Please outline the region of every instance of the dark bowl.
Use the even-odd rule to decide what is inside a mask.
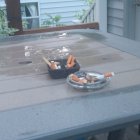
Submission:
[[[53,70],[48,66],[48,71],[51,77],[51,78],[56,79],[66,78],[69,74],[73,73],[80,70],[80,66],[78,62],[75,60],[75,64],[74,67],[70,68],[66,68],[66,65],[67,59],[61,59],[57,60],[50,60],[52,61],[56,61],[60,63],[61,69],[57,69]]]

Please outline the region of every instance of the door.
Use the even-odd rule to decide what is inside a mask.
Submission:
[[[140,0],[124,0],[124,37],[126,37],[133,40],[140,41]]]
[[[137,0],[136,3],[137,1],[136,6],[136,14],[135,12],[136,16],[134,17],[136,17],[135,22],[135,40],[140,41],[140,0],[139,1]]]

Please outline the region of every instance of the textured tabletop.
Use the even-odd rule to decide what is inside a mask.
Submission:
[[[66,36],[60,36],[64,34],[60,32],[23,36],[12,37],[7,40],[0,41],[0,122],[0,139],[5,140],[30,139],[41,138],[45,137],[48,140],[68,137],[72,135],[77,135],[83,133],[87,133],[91,131],[95,133],[102,131],[106,131],[115,127],[125,126],[138,123],[140,119],[140,43],[130,40],[108,34],[104,34],[93,30],[73,30],[67,32]],[[62,47],[66,47],[70,48],[71,52],[77,59],[80,64],[82,70],[98,71],[102,73],[110,71],[115,72],[115,75],[107,86],[102,89],[88,92],[84,92],[74,89],[67,84],[65,79],[51,79],[48,73],[46,65],[42,59],[42,56],[47,55],[49,50]]]

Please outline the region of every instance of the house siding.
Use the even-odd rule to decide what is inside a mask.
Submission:
[[[68,25],[75,24],[74,21],[75,20],[77,19],[76,14],[84,9],[88,10],[87,9],[89,8],[86,2],[82,0],[23,0],[19,1],[22,3],[26,3],[37,2],[38,4],[39,22],[40,26],[43,26],[43,22],[48,19],[50,18],[48,17],[47,17],[46,13],[51,15],[53,16],[57,15],[61,16],[60,24],[64,25]],[[0,0],[0,6],[5,6],[4,0]]]
[[[122,36],[124,35],[124,1],[122,0],[108,0],[107,7],[108,8],[107,15],[107,30],[110,34],[111,33]]]
[[[47,19],[46,13],[49,14],[53,15],[51,16],[60,15],[61,17],[60,23],[65,25],[74,24],[73,21],[75,18],[76,20],[76,14],[77,12],[82,10],[83,9],[87,9],[88,7],[84,1],[82,0],[41,0],[39,1],[40,9],[40,15],[41,19],[40,21],[42,25],[43,21]]]

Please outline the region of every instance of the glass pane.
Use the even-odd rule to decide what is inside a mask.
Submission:
[[[38,6],[38,2],[32,2],[32,0],[29,1],[31,2],[25,3],[21,3],[21,11],[22,21],[23,29],[32,29],[41,27],[39,25],[39,13],[38,15],[39,11]]]
[[[79,24],[93,22],[94,20],[94,9],[93,2],[94,4],[95,0],[77,0],[73,1],[67,0],[20,0],[21,6],[21,10],[23,29],[25,30],[29,29],[42,28],[46,28],[59,26],[63,26]]]

